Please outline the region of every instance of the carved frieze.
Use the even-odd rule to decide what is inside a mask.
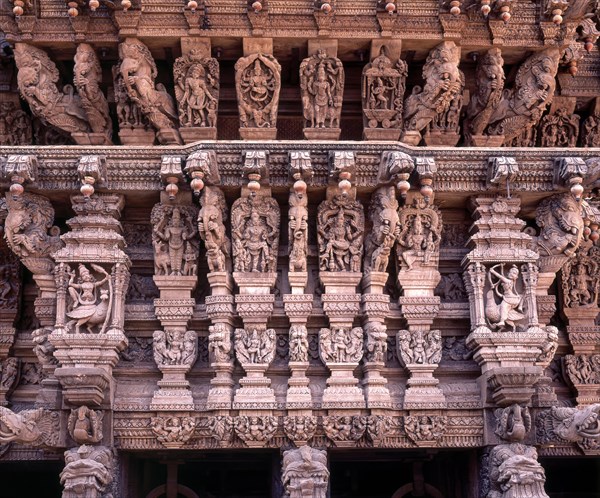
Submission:
[[[235,434],[250,447],[264,447],[274,436],[278,427],[278,422],[276,417],[268,415],[262,416],[239,416],[234,418],[234,426]]]
[[[407,437],[418,446],[429,446],[437,444],[446,431],[449,419],[445,416],[435,415],[426,415],[409,415],[404,418],[404,427]]]
[[[291,416],[285,417],[283,425],[285,434],[298,446],[304,445],[314,437],[317,427],[317,417],[313,416],[304,416],[301,415],[297,416]]]
[[[189,441],[193,434],[197,424],[197,420],[193,417],[189,416],[180,416],[161,415],[151,418],[151,428],[158,441],[168,448],[179,448]]]
[[[323,428],[326,435],[330,440],[334,442],[336,446],[343,447],[353,446],[364,436],[369,419],[365,416],[358,416],[342,415],[340,416],[329,416],[323,417]]]

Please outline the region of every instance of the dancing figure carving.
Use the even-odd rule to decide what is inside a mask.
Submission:
[[[497,264],[488,269],[488,275],[489,289],[486,294],[485,313],[487,319],[490,325],[493,329],[503,331],[508,326],[513,332],[516,331],[516,323],[525,317],[523,310],[524,303],[523,296],[517,290],[517,284],[520,274],[519,269],[513,264],[506,274],[503,264]]]
[[[109,274],[99,265],[91,264],[91,268],[103,276],[99,281],[84,264],[79,264],[78,270],[79,274],[78,282],[75,282],[76,274],[74,270],[69,273],[68,292],[71,299],[70,310],[65,314],[71,319],[67,324],[67,328],[78,334],[84,324],[88,333],[98,332],[105,333],[112,308],[113,294],[112,280]],[[101,327],[95,331],[94,327]]]

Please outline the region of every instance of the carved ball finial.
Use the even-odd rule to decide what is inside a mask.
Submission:
[[[121,0],[121,5],[123,9],[126,12],[130,7],[131,9],[132,4],[131,0]]]

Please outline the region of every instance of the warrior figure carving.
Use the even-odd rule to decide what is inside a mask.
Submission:
[[[507,326],[511,328],[513,332],[516,331],[516,322],[524,318],[523,307],[523,297],[517,290],[517,283],[520,274],[518,269],[514,264],[505,275],[504,264],[498,264],[488,269],[488,280],[490,288],[487,292],[485,310],[485,314],[492,328],[499,330],[504,330]]]

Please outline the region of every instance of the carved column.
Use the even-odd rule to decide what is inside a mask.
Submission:
[[[351,185],[350,181],[355,170],[355,160],[354,153],[349,151],[333,151],[330,156],[330,167],[332,184],[327,191],[327,199],[319,205],[318,213],[319,276],[325,288],[321,297],[324,310],[329,319],[330,327],[321,329],[319,335],[319,350],[321,358],[331,372],[323,397],[323,408],[333,409],[340,408],[360,408],[365,407],[364,395],[358,385],[358,380],[353,376],[353,372],[363,355],[363,331],[361,327],[353,327],[353,322],[360,309],[360,294],[355,292],[362,278],[361,265],[363,254],[364,220],[363,206],[356,198],[356,190]]]
[[[474,358],[482,368],[481,387],[483,393],[487,392],[487,386],[491,387],[491,397],[495,403],[504,406],[516,403],[528,403],[534,391],[533,387],[543,372],[543,348],[550,332],[539,327],[537,314],[536,290],[538,282],[538,254],[530,249],[532,243],[531,237],[522,231],[526,223],[516,217],[520,209],[520,199],[489,195],[477,197],[474,201],[475,232],[469,240],[475,248],[465,257],[465,282],[471,305],[471,333],[467,339],[467,344],[474,349]]]
[[[154,358],[163,375],[154,394],[151,405],[152,410],[194,410],[194,404],[191,391],[186,376],[197,359],[197,334],[187,328],[192,317],[195,303],[192,293],[197,283],[197,263],[199,248],[197,225],[198,209],[191,205],[191,192],[181,192],[175,195],[170,195],[166,192],[161,192],[161,202],[153,207],[151,216],[155,271],[153,278],[160,292],[160,297],[154,300],[155,312],[164,330],[154,331],[153,342]],[[182,178],[180,159],[164,156],[161,175],[169,181],[174,177]]]
[[[240,389],[235,393],[233,408],[249,410],[264,409],[275,409],[275,399],[274,392],[265,373],[274,357],[276,336],[274,329],[267,329],[267,322],[273,311],[274,295],[271,291],[275,284],[279,241],[280,213],[277,201],[271,197],[271,191],[268,185],[268,174],[267,153],[263,151],[251,151],[245,153],[244,170],[250,180],[247,186],[242,188],[241,197],[234,202],[231,213],[232,219],[232,243],[234,267],[233,277],[239,288],[239,293],[235,297],[237,312],[243,320],[244,328],[235,330],[235,345],[236,357],[246,372],[246,376],[240,380]]]
[[[273,55],[273,43],[272,38],[243,38],[244,56],[237,61],[235,67],[235,80],[240,120],[240,137],[245,140],[275,140],[277,133],[277,115],[281,83],[281,67]]]
[[[79,195],[71,196],[72,206],[77,216],[66,223],[73,229],[60,237],[66,246],[53,254],[57,264],[54,273],[57,291],[56,298],[56,324],[49,340],[56,349],[54,354],[62,365],[54,371],[63,388],[63,395],[68,402],[77,405],[101,405],[110,407],[114,393],[114,382],[112,370],[119,358],[119,353],[128,345],[124,332],[124,307],[125,291],[128,285],[130,260],[123,250],[124,244],[119,219],[124,203],[124,197],[116,194],[94,194],[89,197]]]
[[[283,295],[285,311],[290,321],[289,338],[289,366],[291,374],[288,384],[286,403],[287,410],[305,410],[309,416],[312,403],[312,399],[309,387],[309,379],[305,376],[309,365],[308,354],[308,333],[306,325],[312,310],[313,300],[313,294],[304,294],[308,278],[307,266],[308,244],[308,200],[306,180],[310,180],[313,174],[310,151],[290,151],[290,175],[295,182],[289,194],[288,229],[288,244],[289,260],[288,277],[292,293]]]

